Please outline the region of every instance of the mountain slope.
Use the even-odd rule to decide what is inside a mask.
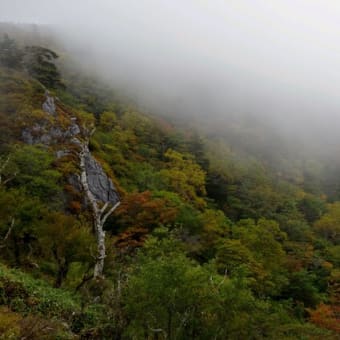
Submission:
[[[56,325],[47,324],[62,338],[119,339],[159,338],[176,339],[205,339],[272,338],[279,339],[318,338],[335,339],[338,331],[339,285],[339,203],[329,203],[326,197],[278,174],[257,155],[247,156],[232,148],[223,138],[204,136],[184,126],[180,129],[165,118],[142,112],[135,105],[118,101],[110,89],[102,99],[101,83],[87,83],[83,74],[72,77],[66,71],[62,77],[55,65],[56,53],[37,48],[34,53],[53,55],[46,68],[39,62],[33,72],[25,67],[25,57],[36,58],[32,50],[20,47],[8,37],[0,45],[3,53],[11,52],[24,62],[10,64],[3,58],[0,70],[0,153],[0,222],[1,262],[5,264],[0,272],[2,295],[0,321],[7,326],[0,329],[6,337],[10,328],[16,329],[13,337],[27,331],[22,321],[28,315],[44,325],[44,315],[56,315]],[[40,302],[29,302],[36,297],[33,287],[41,283],[31,277],[46,280],[46,288],[41,288],[42,296],[56,294],[56,298],[40,309]],[[67,304],[59,310],[57,305],[63,302],[63,292],[76,292],[73,298],[68,298],[76,316],[69,316]],[[121,203],[111,216],[105,214],[106,208],[115,207],[119,199]],[[96,275],[95,266],[104,262],[103,275]],[[42,338],[45,334],[37,332],[32,338]],[[7,267],[17,267],[15,274]],[[13,284],[13,292],[5,289]],[[98,232],[98,222],[104,230]]]

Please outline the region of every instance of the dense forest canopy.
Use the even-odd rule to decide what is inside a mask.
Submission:
[[[220,124],[177,114],[168,116],[168,106],[164,111],[141,107],[138,102],[77,65],[77,56],[71,54],[52,33],[42,27],[0,24],[0,338],[65,339],[333,339],[339,338],[340,290],[340,196],[339,163],[318,153],[306,152],[298,141],[279,138],[272,128],[250,117],[236,117]],[[85,143],[106,184],[114,187],[121,201],[119,207],[103,221],[106,248],[103,275],[96,275],[98,233],[96,233],[95,209],[82,181],[81,146]],[[96,208],[105,211],[106,205],[103,198]]]

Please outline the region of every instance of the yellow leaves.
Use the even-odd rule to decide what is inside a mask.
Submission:
[[[101,128],[105,131],[111,131],[114,127],[117,121],[117,117],[115,113],[111,111],[104,111],[100,116],[100,124]]]
[[[18,314],[11,311],[9,309],[5,307],[1,307],[0,310],[0,339],[15,339],[19,337],[20,330],[19,323],[21,321],[22,317]]]
[[[237,268],[242,265],[249,265],[255,262],[252,255],[251,251],[239,240],[233,239],[226,239],[219,248],[217,254],[217,262],[219,266],[224,265],[229,271]]]
[[[321,217],[314,225],[315,231],[320,235],[325,238],[332,243],[337,244],[340,242],[340,202],[336,202],[328,205],[328,212]]]
[[[60,258],[65,258],[69,262],[77,261],[83,259],[89,260],[89,248],[92,243],[93,245],[93,237],[91,234],[89,226],[84,224],[80,221],[72,216],[63,214],[58,212],[50,213],[46,221],[46,223],[41,229],[39,233],[41,244],[44,245],[44,250],[48,255],[54,250],[54,255]]]
[[[95,124],[95,118],[93,114],[85,111],[79,110],[77,113],[77,118],[78,118],[80,123],[79,125],[90,131],[94,128]]]
[[[206,195],[205,184],[205,172],[201,169],[199,165],[195,163],[190,155],[182,154],[169,148],[165,153],[165,157],[168,159],[167,168],[160,171],[161,176],[164,178],[170,188],[178,193],[187,201],[192,201],[197,207],[202,208],[207,205],[201,196]]]
[[[139,112],[131,111],[126,111],[123,116],[122,119],[122,126],[126,129],[130,129],[135,131],[136,132],[144,131],[149,124],[150,126],[150,119],[144,115],[140,114]]]
[[[282,285],[286,283],[286,279],[284,274],[286,263],[286,254],[283,248],[282,243],[286,237],[285,233],[281,232],[278,225],[275,221],[265,219],[261,219],[256,223],[251,219],[240,220],[237,225],[232,228],[233,237],[240,242],[240,249],[244,248],[248,251],[249,259],[245,263],[252,276],[256,278],[255,290],[259,293],[270,294],[276,294],[280,289]],[[236,251],[237,246],[230,248]],[[243,251],[244,255],[247,252]]]

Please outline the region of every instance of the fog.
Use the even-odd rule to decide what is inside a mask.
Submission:
[[[275,127],[278,135],[293,136],[324,145],[338,145],[340,121],[340,3],[335,0],[209,0],[67,0],[0,0],[0,21],[45,24],[51,25],[65,45],[80,62],[111,84],[122,89],[151,109],[219,122],[230,118],[250,115]]]

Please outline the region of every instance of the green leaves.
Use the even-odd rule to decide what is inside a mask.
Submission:
[[[91,235],[89,226],[81,224],[78,220],[71,216],[69,216],[56,212],[51,212],[46,216],[45,223],[39,231],[38,236],[38,240],[43,253],[46,258],[53,259],[55,266],[55,286],[60,287],[66,278],[71,264],[75,262],[86,263],[91,263],[93,259],[90,252],[91,246],[95,244],[93,235]]]
[[[34,197],[37,197],[43,200],[47,199],[53,202],[53,201],[57,203],[58,195],[62,194],[59,182],[61,175],[57,170],[51,168],[53,159],[52,155],[45,149],[41,147],[25,145],[16,150],[13,154],[11,158],[14,168],[12,171],[15,173],[15,177],[13,178],[12,185],[17,185],[25,189],[28,194]]]
[[[25,68],[30,75],[34,78],[41,82],[46,87],[51,89],[60,88],[65,87],[61,80],[61,76],[55,64],[55,60],[59,57],[54,51],[40,46],[29,46],[25,48],[24,53],[23,63]]]
[[[161,338],[176,339],[208,339],[213,338],[217,339],[262,338],[277,338],[284,337],[285,329],[291,329],[293,321],[280,306],[256,299],[247,287],[248,281],[240,271],[234,278],[215,274],[213,265],[201,266],[187,257],[183,251],[183,245],[164,229],[156,231],[157,237],[152,236],[147,241],[129,275],[123,297],[124,309],[129,321],[125,331],[127,337],[132,338],[154,337],[157,333]],[[249,251],[245,258],[251,255]],[[296,334],[299,332],[291,331]]]
[[[322,216],[321,219],[315,222],[314,227],[315,231],[321,236],[330,242],[336,245],[340,244],[340,202],[336,202],[328,205],[327,213]]]

